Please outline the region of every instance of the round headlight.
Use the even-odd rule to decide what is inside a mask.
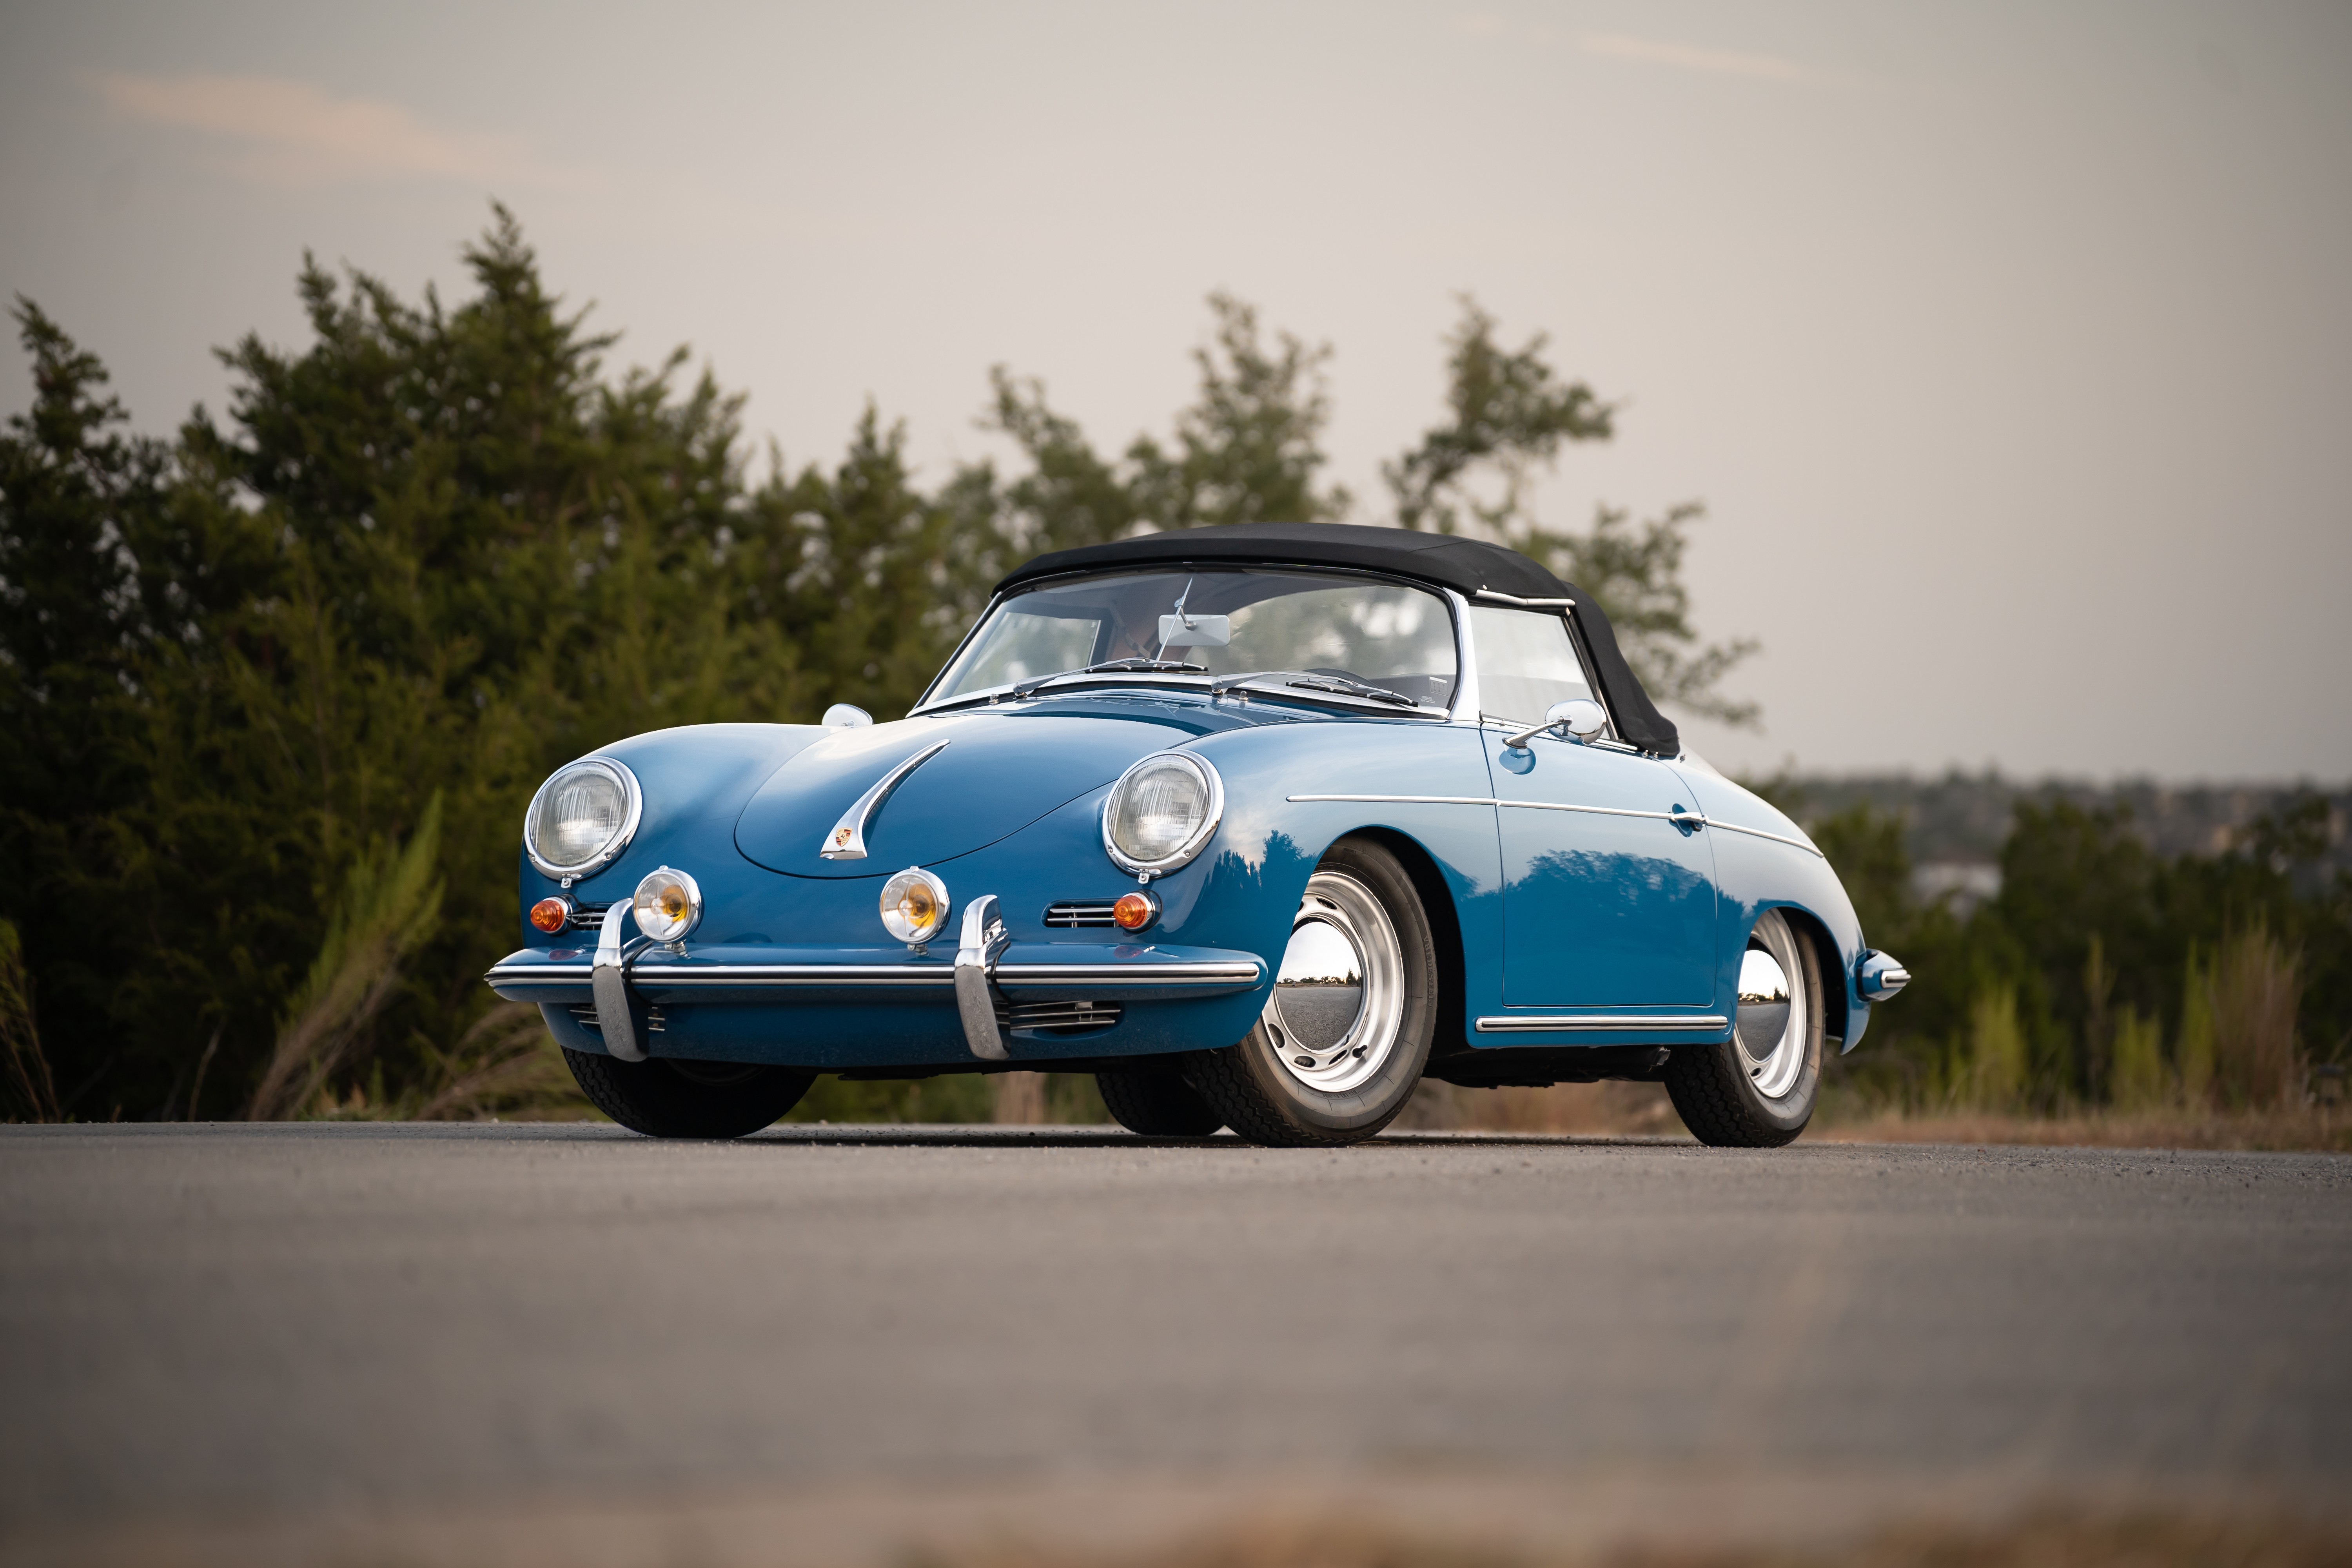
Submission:
[[[664,866],[645,876],[636,888],[633,901],[634,918],[642,933],[657,942],[667,943],[681,941],[697,926],[703,908],[698,886],[689,874]]]
[[[1104,809],[1103,834],[1107,853],[1122,869],[1139,875],[1161,875],[1186,865],[1213,837],[1222,816],[1224,797],[1221,779],[1205,759],[1181,751],[1147,756],[1131,766],[1112,789]]]
[[[934,939],[944,926],[950,905],[948,889],[939,876],[919,868],[910,868],[893,876],[885,883],[879,900],[881,921],[892,937],[908,944],[924,944]]]
[[[574,763],[558,771],[541,785],[527,814],[524,836],[526,853],[541,873],[557,879],[584,877],[603,868],[625,848],[642,816],[642,797],[635,777],[624,764],[599,757]]]

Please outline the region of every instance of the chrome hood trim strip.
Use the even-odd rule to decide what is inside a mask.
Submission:
[[[887,798],[913,771],[950,744],[950,739],[942,739],[921,750],[889,770],[849,807],[818,847],[819,858],[829,860],[849,860],[866,858],[866,831],[871,818]]]

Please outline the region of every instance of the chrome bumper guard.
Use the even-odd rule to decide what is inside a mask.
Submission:
[[[982,895],[966,906],[953,972],[957,1004],[968,1048],[978,1058],[993,1060],[1008,1059],[1010,1054],[998,1025],[993,973],[1009,942],[995,895]]]
[[[599,1029],[609,1053],[622,1061],[643,1062],[648,1055],[637,1035],[627,993],[625,963],[628,955],[622,935],[634,904],[615,901],[605,912],[592,965],[592,991],[599,1022]]]

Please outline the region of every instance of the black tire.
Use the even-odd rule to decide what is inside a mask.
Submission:
[[[1401,958],[1402,1006],[1391,1043],[1373,1077],[1334,1093],[1313,1087],[1290,1071],[1264,1016],[1242,1041],[1223,1049],[1194,1053],[1186,1062],[1185,1079],[1225,1125],[1250,1142],[1276,1147],[1338,1146],[1376,1135],[1402,1112],[1421,1079],[1433,1038],[1439,999],[1439,968],[1432,927],[1410,877],[1392,853],[1368,840],[1342,840],[1328,852],[1316,870],[1349,878],[1371,896],[1392,930]]]
[[[772,1125],[801,1100],[815,1079],[815,1073],[775,1066],[680,1060],[659,1058],[632,1063],[602,1054],[565,1049],[562,1053],[574,1077],[591,1101],[616,1122],[636,1132],[658,1138],[720,1140],[743,1137]]]
[[[1788,1091],[1775,1099],[1759,1093],[1735,1040],[1710,1047],[1675,1047],[1663,1079],[1685,1126],[1704,1143],[1722,1147],[1769,1148],[1793,1142],[1808,1124],[1818,1102],[1823,1040],[1823,984],[1816,945],[1802,932],[1789,929],[1776,911],[1768,911],[1749,945],[1762,947],[1765,922],[1780,921],[1787,938],[1784,950],[1795,958],[1789,979],[1803,990],[1806,1004],[1801,1067]]]
[[[1107,1109],[1120,1125],[1143,1136],[1194,1138],[1211,1136],[1225,1125],[1222,1118],[1171,1066],[1097,1072],[1096,1079]]]

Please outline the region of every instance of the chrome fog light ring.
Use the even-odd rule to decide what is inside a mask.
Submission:
[[[896,940],[912,946],[924,946],[942,936],[953,906],[948,887],[938,875],[919,867],[909,867],[886,880],[878,900],[880,917],[886,931]]]
[[[1145,880],[1178,870],[1193,860],[1213,837],[1222,822],[1226,798],[1220,773],[1203,756],[1181,750],[1155,752],[1139,759],[1124,771],[1104,799],[1100,830],[1107,856],[1120,868]]]
[[[633,770],[612,757],[587,757],[560,767],[542,783],[527,809],[521,841],[528,859],[541,874],[567,884],[596,874],[625,852],[641,824],[644,807],[643,790]],[[595,817],[610,816],[610,825],[599,831]]]
[[[632,898],[632,915],[641,933],[658,943],[668,944],[681,942],[696,929],[703,913],[703,899],[698,883],[691,874],[663,865],[640,879]]]

